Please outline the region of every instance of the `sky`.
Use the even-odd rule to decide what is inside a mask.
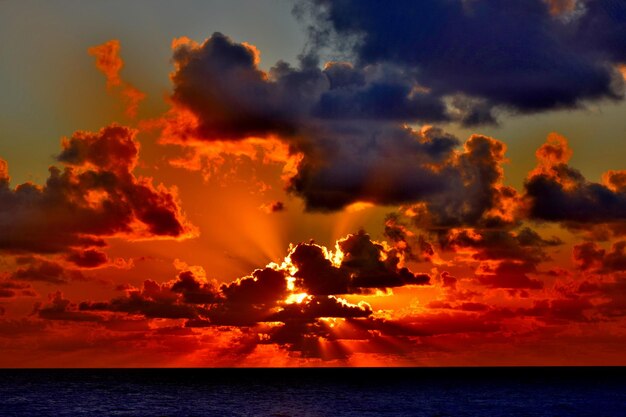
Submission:
[[[0,323],[0,367],[136,367],[626,365],[626,145],[626,4],[617,0],[448,0],[379,2],[373,0],[155,1],[0,1]]]

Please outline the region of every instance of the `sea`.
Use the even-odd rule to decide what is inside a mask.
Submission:
[[[495,416],[561,416],[626,417],[626,367],[544,367],[486,368],[335,368],[173,369],[0,369],[0,416],[279,416],[426,416],[430,417]]]

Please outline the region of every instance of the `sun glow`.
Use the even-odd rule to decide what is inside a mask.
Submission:
[[[304,293],[295,293],[291,294],[285,299],[285,303],[288,304],[292,304],[297,303],[295,304],[300,304],[309,296],[308,294],[303,292]]]

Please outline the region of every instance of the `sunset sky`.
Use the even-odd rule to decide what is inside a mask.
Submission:
[[[620,0],[443,0],[382,2],[374,0],[99,1],[59,0],[53,2],[0,0],[0,367],[380,366],[626,365],[626,3]]]

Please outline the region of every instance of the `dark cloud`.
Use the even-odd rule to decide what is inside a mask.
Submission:
[[[367,303],[352,304],[338,297],[342,294],[363,293],[375,288],[381,289],[411,285],[429,284],[429,276],[425,274],[415,274],[400,265],[402,261],[397,252],[371,240],[365,232],[359,232],[337,242],[337,253],[333,254],[323,247],[312,243],[295,245],[288,256],[289,263],[285,266],[271,265],[263,269],[257,269],[251,275],[220,285],[197,276],[191,270],[183,270],[174,280],[160,284],[150,280],[145,280],[141,289],[130,286],[120,286],[125,294],[107,301],[82,301],[76,308],[67,301],[63,301],[62,311],[123,313],[153,318],[187,319],[185,327],[235,326],[240,327],[257,327],[264,323],[282,322],[293,328],[295,322],[305,322],[314,327],[320,318],[352,319],[368,317],[374,312]],[[53,305],[62,304],[58,296]]]
[[[298,352],[299,356],[320,358],[324,360],[345,359],[352,353],[336,341],[340,339],[370,339],[371,335],[365,331],[360,331],[352,326],[346,326],[347,330],[342,329],[346,320],[351,322],[361,320],[372,314],[371,308],[363,302],[358,305],[352,304],[332,296],[312,296],[301,303],[288,305],[271,318],[283,323],[269,329],[266,334],[267,338],[260,343],[274,343],[284,347],[291,351]],[[338,318],[341,320],[333,320],[333,327],[321,317],[330,318]]]
[[[176,70],[172,77],[174,88],[172,99],[177,103],[192,111],[198,118],[199,123],[194,134],[198,136],[216,139],[240,139],[252,136],[265,136],[270,133],[284,133],[292,131],[295,107],[283,102],[279,86],[267,79],[267,75],[257,68],[257,52],[252,46],[245,44],[235,44],[230,38],[216,32],[200,46],[186,41],[178,44],[174,52],[174,61]],[[291,72],[291,68],[284,68],[282,72],[287,78]],[[294,96],[299,91],[293,91]]]
[[[25,265],[19,268],[10,274],[10,278],[14,280],[46,282],[52,284],[65,284],[71,281],[83,281],[87,278],[78,270],[65,268],[62,264],[52,261],[31,257],[19,257],[17,260],[18,264]]]
[[[342,360],[346,359],[350,356],[350,352],[340,344],[329,342],[332,337],[332,333],[326,325],[320,321],[313,322],[299,321],[290,321],[272,329],[266,340],[261,341],[261,343],[271,343],[276,344],[285,348],[291,352],[296,352],[298,356],[306,358],[318,358],[324,360]]]
[[[393,244],[394,248],[408,260],[420,262],[421,261],[430,261],[435,255],[435,251],[433,245],[422,235],[417,235],[411,231],[407,225],[401,221],[401,216],[397,213],[389,213],[385,220],[384,236]]]
[[[108,301],[100,302],[82,302],[79,306],[82,311],[101,311],[118,312],[144,316],[150,318],[189,318],[187,325],[191,327],[216,326],[251,326],[266,320],[284,300],[287,295],[287,286],[286,273],[281,270],[266,268],[254,271],[252,275],[218,287],[215,283],[207,282],[197,277],[190,271],[182,271],[174,281],[159,284],[151,280],[146,280],[141,289],[129,288],[125,289],[126,295]]]
[[[18,336],[25,335],[34,335],[39,336],[45,330],[47,323],[41,320],[34,320],[24,318],[20,319],[8,319],[0,320],[0,338],[12,339]]]
[[[582,322],[587,322],[591,320],[587,313],[594,307],[588,298],[584,297],[574,297],[573,298],[546,300],[540,300],[534,301],[532,307],[523,309],[518,309],[515,313],[538,318],[545,322],[557,324],[569,321]]]
[[[302,149],[303,157],[297,167],[297,173],[288,180],[288,190],[303,198],[307,210],[327,211],[338,210],[354,202],[362,201],[380,204],[399,204],[428,198],[458,184],[460,180],[458,173],[453,169],[435,170],[435,166],[444,165],[458,143],[457,139],[437,129],[429,129],[419,132],[406,127],[363,123],[343,125],[336,130],[320,131],[311,144]]]
[[[476,274],[476,279],[482,284],[494,288],[523,289],[539,289],[543,288],[543,282],[529,277],[528,274],[536,272],[535,264],[529,263],[517,262],[509,261],[503,261],[494,266],[487,264],[482,264],[480,269]]]
[[[173,292],[182,294],[184,302],[192,304],[210,304],[216,302],[219,297],[217,287],[212,283],[203,283],[198,280],[191,271],[184,271],[179,274],[177,279],[171,286],[171,291]]]
[[[202,327],[211,325],[250,326],[263,322],[299,320],[315,321],[318,317],[365,317],[372,313],[370,306],[353,305],[338,299],[333,295],[367,292],[375,287],[380,289],[410,285],[423,285],[429,283],[429,276],[425,274],[414,274],[404,267],[399,267],[400,259],[396,253],[370,240],[369,236],[362,231],[339,241],[337,245],[343,256],[342,261],[337,265],[330,260],[331,254],[323,247],[313,244],[299,244],[291,250],[288,257],[293,267],[294,289],[290,290],[288,282],[288,272],[275,266],[256,270],[251,275],[220,286],[218,293],[208,292],[200,302],[211,303],[201,318],[189,321],[187,326]],[[171,290],[176,290],[183,279],[195,282],[183,272]],[[296,295],[299,291],[307,292],[298,300],[290,300],[290,296]],[[186,288],[198,288],[196,284],[186,284]]]
[[[622,172],[616,171],[609,172],[605,178],[606,184],[590,182],[577,170],[566,164],[572,154],[564,138],[554,134],[548,137],[548,141],[537,151],[538,167],[530,174],[525,183],[526,197],[530,219],[559,222],[569,227],[575,228],[580,225],[589,225],[614,222],[621,223],[626,219],[626,191],[622,183]]]
[[[546,175],[536,175],[530,178],[525,184],[527,195],[531,200],[531,207],[530,216],[535,219],[560,222],[585,223],[601,223],[626,220],[626,192],[616,192],[601,184],[590,182],[585,179],[580,172],[567,166],[554,167],[558,177],[550,177]],[[571,183],[572,187],[565,187],[564,182]]]
[[[610,0],[594,0],[581,2],[583,11],[576,22],[577,28],[575,32],[576,40],[585,52],[594,51],[602,58],[611,62],[626,63],[626,27],[623,25],[626,20],[626,3]]]
[[[449,116],[446,112],[446,108],[442,100],[429,94],[424,90],[420,90],[410,75],[400,69],[389,67],[369,67],[361,70],[352,68],[348,63],[330,63],[325,67],[324,72],[330,83],[329,89],[320,95],[312,110],[312,115],[317,118],[327,120],[365,120],[438,122],[447,121]]]
[[[613,244],[610,252],[604,249],[594,242],[588,242],[574,246],[573,251],[573,255],[574,261],[581,270],[589,271],[589,270],[601,273],[608,273],[622,271],[626,271],[626,241],[620,241]]]
[[[250,137],[263,137],[273,134],[288,136],[300,135],[312,126],[319,126],[335,121],[363,120],[392,121],[443,121],[449,118],[443,101],[420,89],[413,76],[403,69],[389,66],[354,67],[346,62],[330,62],[322,70],[317,59],[311,55],[301,55],[298,68],[279,60],[267,73],[258,68],[259,52],[251,45],[245,43],[237,44],[221,33],[215,33],[200,45],[184,39],[175,43],[174,58],[176,69],[172,77],[174,88],[172,99],[175,105],[192,112],[198,120],[196,126],[178,131],[179,139],[194,138],[235,140]]]
[[[49,295],[49,303],[43,306],[39,305],[35,305],[35,311],[41,319],[49,320],[77,321],[82,322],[100,322],[104,319],[99,315],[88,312],[79,311],[76,305],[72,304],[70,300],[64,298],[63,294],[58,291],[55,293]]]
[[[296,163],[294,173],[286,177],[288,191],[303,198],[307,211],[334,211],[358,201],[387,205],[419,203],[426,206],[420,218],[436,227],[482,224],[486,228],[516,221],[516,190],[503,184],[502,168],[505,148],[501,142],[483,136],[473,135],[458,152],[459,140],[436,129],[416,131],[406,127],[412,123],[459,121],[466,124],[494,122],[497,111],[533,112],[566,107],[576,107],[589,100],[622,97],[623,80],[617,69],[621,11],[606,13],[608,5],[598,0],[593,6],[532,0],[511,5],[503,0],[424,2],[401,1],[388,8],[375,1],[299,1],[298,11],[310,9],[315,17],[308,50],[300,56],[297,67],[280,61],[266,73],[258,67],[259,53],[252,45],[235,42],[218,32],[200,44],[187,40],[175,41],[172,107],[163,136],[178,143],[189,141],[240,140],[251,137],[278,137],[287,144]],[[580,194],[562,192],[543,176],[536,176],[527,183],[529,199],[542,194],[552,194],[532,208],[532,217],[550,220],[560,216],[550,210],[577,212],[580,218],[589,199],[602,201],[608,218],[622,211],[616,192],[604,187],[584,187]],[[324,49],[341,37],[350,48],[347,59],[320,64]],[[582,31],[584,27],[598,27],[601,21],[604,30]],[[562,175],[576,178],[574,171],[562,170]]]
[[[255,270],[251,276],[241,278],[228,284],[223,284],[220,288],[220,293],[222,297],[222,301],[214,306],[208,314],[209,322],[218,325],[252,326],[259,322],[270,321],[269,317],[276,312],[280,304],[284,303],[288,293],[287,275],[285,271],[268,268]]]
[[[332,263],[326,256],[321,246],[313,244],[298,244],[289,255],[292,263],[297,268],[297,272],[293,275],[296,277],[298,286],[310,294],[317,295],[346,294],[349,293],[350,276],[346,271],[335,266]]]
[[[175,280],[161,284],[146,279],[141,289],[126,287],[124,296],[101,302],[82,302],[79,306],[81,311],[102,311],[126,313],[134,315],[142,315],[148,318],[166,318],[177,319],[187,318],[187,327],[230,326],[252,326],[267,319],[283,303],[288,291],[285,271],[267,268],[254,271],[252,275],[220,286],[197,277],[190,271],[182,271]]]
[[[64,150],[57,156],[57,160],[69,166],[82,167],[86,166],[95,170],[99,170],[126,173],[130,172],[135,166],[138,160],[139,144],[135,139],[135,131],[126,127],[117,125],[113,125],[103,129],[97,134],[89,132],[79,131],[69,138],[64,138],[62,145]]]
[[[317,153],[305,156],[300,162],[297,174],[289,179],[288,189],[304,198],[307,210],[338,210],[354,202],[363,201],[384,205],[407,204],[418,202],[413,210],[416,214],[415,219],[425,228],[455,227],[465,225],[501,226],[515,221],[517,194],[515,190],[502,184],[505,145],[496,140],[482,135],[474,135],[468,139],[462,152],[456,152],[457,139],[439,129],[429,128],[417,132],[408,128],[397,128],[380,131],[373,130],[364,136],[358,127],[354,131],[327,140]]]
[[[407,285],[424,285],[429,283],[430,279],[429,274],[414,274],[405,267],[399,267],[401,259],[399,254],[393,249],[387,250],[380,244],[373,242],[365,232],[361,231],[346,238],[338,241],[338,246],[343,255],[340,268],[348,272],[351,278],[350,286],[361,289],[374,288],[386,288],[399,287]]]
[[[463,152],[458,154],[446,168],[440,172],[449,180],[438,193],[426,198],[412,208],[415,225],[425,230],[441,230],[462,226],[492,228],[500,228],[513,225],[518,221],[517,208],[518,195],[514,189],[503,184],[504,175],[502,167],[505,157],[506,146],[498,140],[481,135],[472,135],[465,143]]]
[[[25,252],[50,253],[69,251],[73,247],[92,247],[104,246],[103,238],[110,236],[129,236],[140,238],[162,236],[174,238],[184,236],[190,232],[190,227],[183,217],[175,194],[163,186],[155,187],[149,179],[135,177],[132,172],[135,167],[139,145],[134,138],[136,131],[125,127],[112,125],[96,133],[79,132],[63,142],[63,150],[58,158],[67,166],[62,170],[54,166],[49,169],[50,175],[42,187],[29,183],[19,185],[12,190],[9,186],[6,163],[0,174],[5,179],[0,180],[0,222],[2,229],[0,236],[0,251],[15,253]]]
[[[365,232],[361,231],[338,241],[337,245],[342,254],[340,265],[334,265],[322,247],[314,244],[299,244],[292,251],[289,256],[297,271],[294,275],[296,279],[296,285],[308,293],[315,295],[326,295],[360,293],[376,288],[381,289],[397,287],[408,285],[424,285],[429,283],[430,277],[426,274],[416,274],[410,271],[405,267],[400,267],[400,254],[394,249],[387,249],[383,245],[373,242]]]
[[[106,254],[96,249],[87,249],[80,251],[73,251],[66,256],[65,259],[79,267],[86,268],[95,268],[106,264],[109,260]]]
[[[574,259],[585,272],[585,280],[570,280],[561,282],[554,287],[564,300],[570,300],[575,305],[580,305],[584,318],[580,321],[587,321],[604,322],[621,320],[626,313],[626,275],[622,272],[626,271],[626,259],[623,242],[617,242],[609,253],[599,248],[594,248],[590,245],[577,245],[574,250]],[[589,263],[589,258],[594,258],[593,262]],[[607,265],[603,265],[603,261],[608,261]]]
[[[174,319],[191,318],[191,319],[199,317],[201,307],[195,305],[182,302],[180,294],[172,291],[169,285],[165,284],[161,285],[151,280],[144,281],[142,289],[132,289],[127,291],[125,296],[115,298],[110,301],[100,302],[81,302],[78,308],[82,311],[102,311],[117,312],[140,315],[150,318],[169,318]]]
[[[176,43],[174,54],[176,70],[172,77],[174,87],[172,112],[165,120],[164,139],[181,143],[191,140],[209,141],[278,136],[289,145],[291,154],[297,161],[295,174],[286,177],[288,190],[304,199],[307,210],[334,211],[358,201],[387,205],[426,201],[442,223],[468,223],[487,215],[493,220],[501,220],[496,212],[499,202],[516,198],[515,190],[501,185],[505,146],[500,142],[484,136],[473,135],[466,143],[463,152],[457,152],[459,139],[436,128],[426,128],[419,131],[406,127],[409,122],[446,121],[449,116],[442,101],[416,82],[414,71],[391,65],[354,66],[344,62],[330,62],[322,69],[311,55],[302,55],[298,69],[281,61],[266,74],[258,68],[257,51],[250,45],[237,43],[217,32],[200,45],[187,40]],[[478,119],[487,117],[482,110],[473,112],[466,107],[481,100],[460,97],[455,100],[459,117]]]
[[[591,2],[577,19],[557,19],[551,10],[568,10],[537,0],[512,3],[504,0],[422,2],[400,1],[389,7],[374,0],[360,1],[308,0],[300,3],[300,9],[311,8],[318,31],[313,31],[316,37],[311,53],[320,53],[319,45],[332,48],[339,38],[345,47],[345,37],[352,38],[352,52],[359,67],[384,64],[396,66],[415,74],[414,79],[429,90],[429,95],[438,98],[460,94],[483,101],[483,109],[472,112],[488,116],[465,118],[466,123],[490,121],[490,106],[526,112],[578,106],[581,101],[621,97],[621,82],[615,87],[616,72],[612,65],[625,61],[623,50],[623,23],[626,18],[623,7],[610,0]]]
[[[0,298],[11,298],[19,296],[35,296],[37,295],[30,284],[22,282],[17,282],[5,279],[0,281]]]
[[[278,270],[271,268],[260,269],[255,270],[251,276],[242,278],[231,283],[222,285],[220,289],[227,302],[235,305],[239,304],[260,305],[272,304],[286,297],[288,291],[286,275],[285,271]]]
[[[527,227],[523,227],[519,230],[460,229],[449,230],[442,240],[443,249],[457,251],[470,248],[477,251],[471,256],[477,260],[515,260],[535,264],[550,259],[545,252],[545,248],[561,245],[562,241],[555,237],[546,240],[533,230]]]

